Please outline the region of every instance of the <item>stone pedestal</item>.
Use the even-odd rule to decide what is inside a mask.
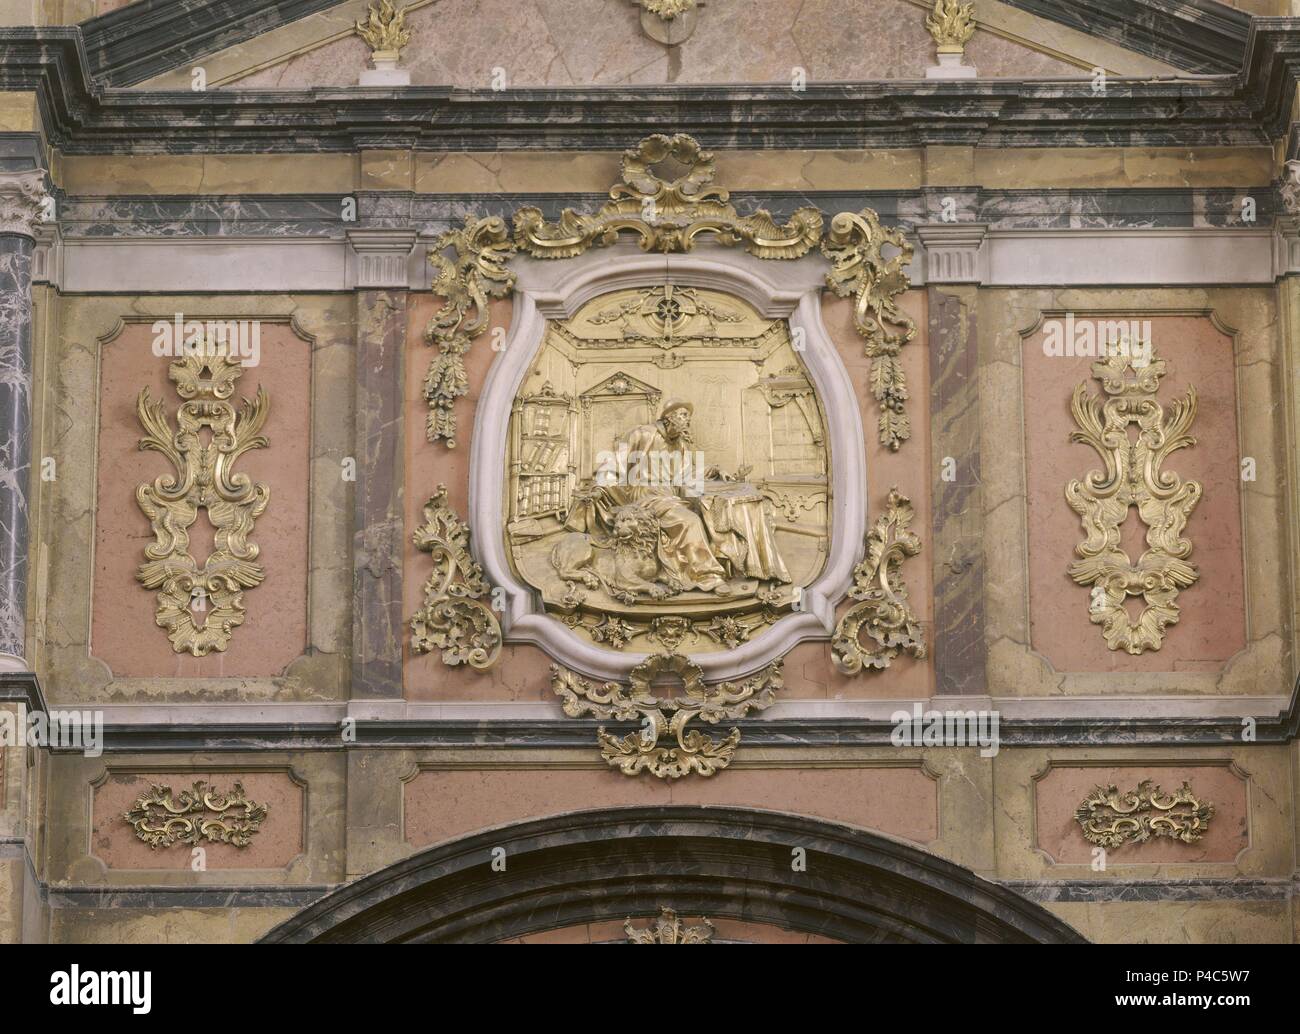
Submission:
[[[938,56],[938,65],[926,68],[926,78],[946,80],[976,78],[978,74],[976,67],[963,64],[963,53],[944,53],[940,52]]]

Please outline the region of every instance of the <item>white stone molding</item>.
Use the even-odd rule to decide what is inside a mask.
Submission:
[[[835,626],[835,606],[850,586],[853,567],[861,558],[867,522],[866,459],[857,390],[821,319],[821,300],[828,263],[818,254],[797,261],[761,260],[717,245],[703,244],[687,255],[648,255],[631,244],[594,250],[570,261],[518,259],[511,263],[518,275],[510,333],[487,375],[477,407],[469,467],[471,544],[490,582],[504,590],[506,598],[502,623],[507,643],[532,643],[569,669],[603,681],[621,678],[647,654],[606,650],[589,643],[544,612],[536,592],[513,575],[501,524],[505,509],[503,463],[508,451],[508,428],[513,401],[543,341],[547,320],[571,317],[588,299],[616,290],[663,282],[728,291],[751,304],[766,318],[786,318],[793,330],[803,329],[806,345],[802,358],[825,410],[830,443],[832,508],[830,549],[822,573],[803,593],[804,610],[787,615],[737,649],[692,656],[709,681],[740,678],[760,670],[804,640],[829,640]]]
[[[348,230],[347,235],[348,246],[346,275],[349,288],[407,288],[410,280],[410,260],[418,235],[415,230]]]
[[[59,289],[63,287],[63,242],[61,233],[56,222],[37,224],[34,235],[36,244],[33,255],[32,268],[32,283],[45,283]]]
[[[41,224],[44,211],[43,199],[47,196],[44,170],[37,169],[23,172],[0,172],[0,235],[19,235],[35,238],[37,227]]]
[[[987,279],[987,251],[985,244],[988,231],[988,224],[960,223],[941,223],[916,226],[916,232],[925,252],[925,282],[933,284],[980,284]]]

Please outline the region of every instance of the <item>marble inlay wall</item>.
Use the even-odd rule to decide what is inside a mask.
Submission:
[[[207,869],[284,869],[302,853],[307,835],[304,825],[306,787],[289,771],[260,771],[238,772],[223,770],[134,771],[112,768],[92,790],[92,855],[110,869],[191,869],[193,860],[193,845],[180,843],[154,849],[140,839],[122,815],[133,807],[137,798],[154,784],[170,787],[174,794],[190,789],[200,779],[217,792],[228,794],[238,780],[248,800],[267,807],[267,813],[247,847],[241,848],[232,844],[201,842]]]
[[[245,452],[234,469],[270,488],[270,502],[249,538],[260,550],[258,560],[267,574],[262,584],[244,591],[245,623],[233,629],[227,650],[200,657],[174,652],[165,630],[154,625],[156,594],[140,586],[135,577],[145,547],[155,540],[148,520],[137,505],[135,486],[173,472],[165,456],[136,447],[143,433],[136,412],[136,396],[145,386],[172,420],[181,401],[168,377],[170,358],[153,355],[151,324],[131,323],[102,349],[101,361],[92,653],[121,677],[273,676],[281,673],[307,646],[308,493],[311,414],[311,347],[285,323],[262,325],[260,364],[248,367],[236,383],[235,398],[254,398],[260,385],[271,399],[265,431],[270,447]],[[214,529],[204,509],[190,531],[190,554],[201,564],[212,550]]]
[[[1238,403],[1233,339],[1205,315],[1157,317],[1151,321],[1155,354],[1168,364],[1157,398],[1169,409],[1193,385],[1200,401],[1191,431],[1198,444],[1170,455],[1164,468],[1203,485],[1205,493],[1192,513],[1185,535],[1194,543],[1191,558],[1201,578],[1179,594],[1180,621],[1168,629],[1162,649],[1137,656],[1108,649],[1099,627],[1089,622],[1089,588],[1076,585],[1066,571],[1084,534],[1079,517],[1065,500],[1065,485],[1102,466],[1094,449],[1069,439],[1076,426],[1070,413],[1070,401],[1076,385],[1087,382],[1089,395],[1101,394],[1101,384],[1091,376],[1092,358],[1044,355],[1044,331],[1029,335],[1024,342],[1025,442],[1027,463],[1031,633],[1033,647],[1061,671],[1218,671],[1246,642],[1241,517],[1241,472],[1237,413]],[[1121,545],[1135,564],[1146,549],[1145,528],[1131,509]],[[1097,319],[1143,319],[1142,314],[1096,315]],[[1132,598],[1130,614],[1145,605]],[[1093,318],[1094,313],[1077,313],[1078,319]]]
[[[743,4],[711,3],[701,13],[694,33],[681,45],[669,49],[645,36],[639,27],[639,8],[623,0],[447,0],[412,12],[405,21],[413,36],[402,57],[414,84],[490,88],[495,68],[503,69],[508,87],[681,83],[790,82],[794,66],[805,68],[808,81],[920,78],[935,61],[934,43],[924,25],[925,11],[902,0],[879,0],[870,4],[846,4],[830,0],[810,0],[796,5],[784,0],[752,0]],[[292,88],[354,85],[370,54],[361,39],[348,36],[233,81],[232,88]],[[1089,69],[980,30],[966,50],[967,61],[988,77],[1089,76]]]

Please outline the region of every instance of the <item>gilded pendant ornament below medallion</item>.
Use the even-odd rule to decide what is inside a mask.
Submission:
[[[745,681],[705,685],[699,666],[680,654],[656,654],[631,670],[629,687],[612,681],[599,686],[557,665],[552,666],[552,689],[562,700],[565,714],[574,718],[590,716],[607,720],[640,721],[642,728],[620,739],[601,727],[596,731],[603,759],[629,777],[647,772],[661,779],[676,779],[694,773],[707,777],[730,765],[742,735],[735,726],[720,742],[687,725],[695,719],[711,725],[726,719],[737,719],[770,706],[783,685],[781,661]],[[684,689],[679,695],[658,695],[653,687],[666,678],[679,681]]]
[[[138,448],[163,453],[175,470],[136,488],[137,503],[151,524],[155,541],[147,547],[136,577],[144,587],[157,591],[156,624],[166,629],[174,650],[198,657],[228,648],[233,628],[244,623],[243,590],[259,585],[264,577],[258,546],[250,541],[256,519],[267,509],[270,488],[233,469],[244,452],[268,446],[261,432],[269,413],[269,398],[260,386],[254,401],[244,399],[238,412],[229,400],[244,369],[238,359],[219,354],[215,344],[206,354],[172,360],[168,373],[181,399],[174,428],[161,400],[154,400],[146,387],[137,398],[137,415],[146,433]],[[215,529],[214,548],[201,567],[189,552],[189,531],[203,508]]]
[[[1068,570],[1077,584],[1091,587],[1090,621],[1101,626],[1108,648],[1136,655],[1162,647],[1167,627],[1179,621],[1178,593],[1198,581],[1198,569],[1188,560],[1193,544],[1183,536],[1189,517],[1202,496],[1202,485],[1163,468],[1171,454],[1196,443],[1189,431],[1197,412],[1197,392],[1191,387],[1167,409],[1156,396],[1168,365],[1146,346],[1139,348],[1124,342],[1106,359],[1092,363],[1092,376],[1102,383],[1103,396],[1090,396],[1086,382],[1075,389],[1071,409],[1079,429],[1071,434],[1071,441],[1090,445],[1106,466],[1066,486],[1067,501],[1080,517],[1086,538],[1075,549],[1079,557]],[[1135,565],[1122,547],[1122,528],[1133,506],[1146,530],[1146,550]],[[1134,623],[1124,605],[1129,596],[1141,597],[1147,605]],[[1129,428],[1136,425],[1137,434],[1130,438]]]

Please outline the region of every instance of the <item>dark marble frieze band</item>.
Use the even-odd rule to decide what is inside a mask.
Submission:
[[[426,720],[357,718],[349,742],[342,742],[340,723],[171,723],[163,725],[105,724],[103,746],[108,753],[218,752],[258,750],[348,750],[377,748],[468,747],[535,749],[591,748],[599,724],[622,736],[636,731],[636,723],[603,723],[562,719]],[[1257,718],[1254,741],[1243,742],[1241,718],[1105,718],[1096,716],[1049,719],[1001,718],[999,725],[1000,746],[1005,749],[1039,747],[1094,746],[1106,747],[1261,746],[1290,743],[1300,735],[1300,705],[1294,695],[1289,709],[1278,716]],[[736,721],[746,747],[891,746],[894,722],[853,718],[773,718]],[[966,710],[962,706],[946,703],[944,709]],[[54,753],[77,753],[71,748]]]
[[[1210,74],[1231,74],[1241,69],[1245,56],[1251,15],[1212,0],[1023,0],[1003,0],[1011,6],[1191,72]]]
[[[1104,95],[1095,95],[1091,80],[919,80],[811,84],[801,93],[779,85],[592,87],[535,89],[488,92],[432,86],[358,92],[349,89],[164,91],[104,89],[91,82],[82,36],[76,27],[0,28],[0,90],[36,90],[48,139],[67,154],[241,152],[277,153],[413,147],[433,151],[616,149],[634,145],[650,126],[670,126],[712,148],[858,148],[912,146],[934,143],[991,146],[1259,146],[1287,131],[1300,63],[1300,30],[1291,19],[1256,18],[1251,24],[1244,74],[1194,79],[1111,78]]]
[[[1196,878],[1153,880],[998,880],[999,884],[1031,900],[1041,903],[1097,903],[1175,901],[1260,901],[1287,902],[1300,896],[1300,888],[1294,880],[1238,877],[1214,878]]]
[[[582,211],[595,210],[608,196],[592,192],[463,194],[358,191],[351,195],[251,195],[214,197],[90,197],[59,194],[59,231],[66,241],[121,238],[296,237],[343,239],[349,229],[410,229],[432,237],[472,215],[511,218],[520,207],[535,206],[553,221],[565,207]],[[1274,189],[1241,190],[1208,188],[962,190],[954,187],[920,190],[802,191],[732,191],[732,201],[745,210],[765,208],[780,220],[788,220],[797,208],[812,206],[828,213],[872,207],[885,223],[906,229],[939,220],[944,197],[955,197],[960,221],[987,224],[991,230],[1266,228],[1283,209]],[[357,221],[343,222],[340,198],[346,196],[357,199]],[[1247,195],[1255,201],[1255,222],[1245,222],[1242,202]]]

